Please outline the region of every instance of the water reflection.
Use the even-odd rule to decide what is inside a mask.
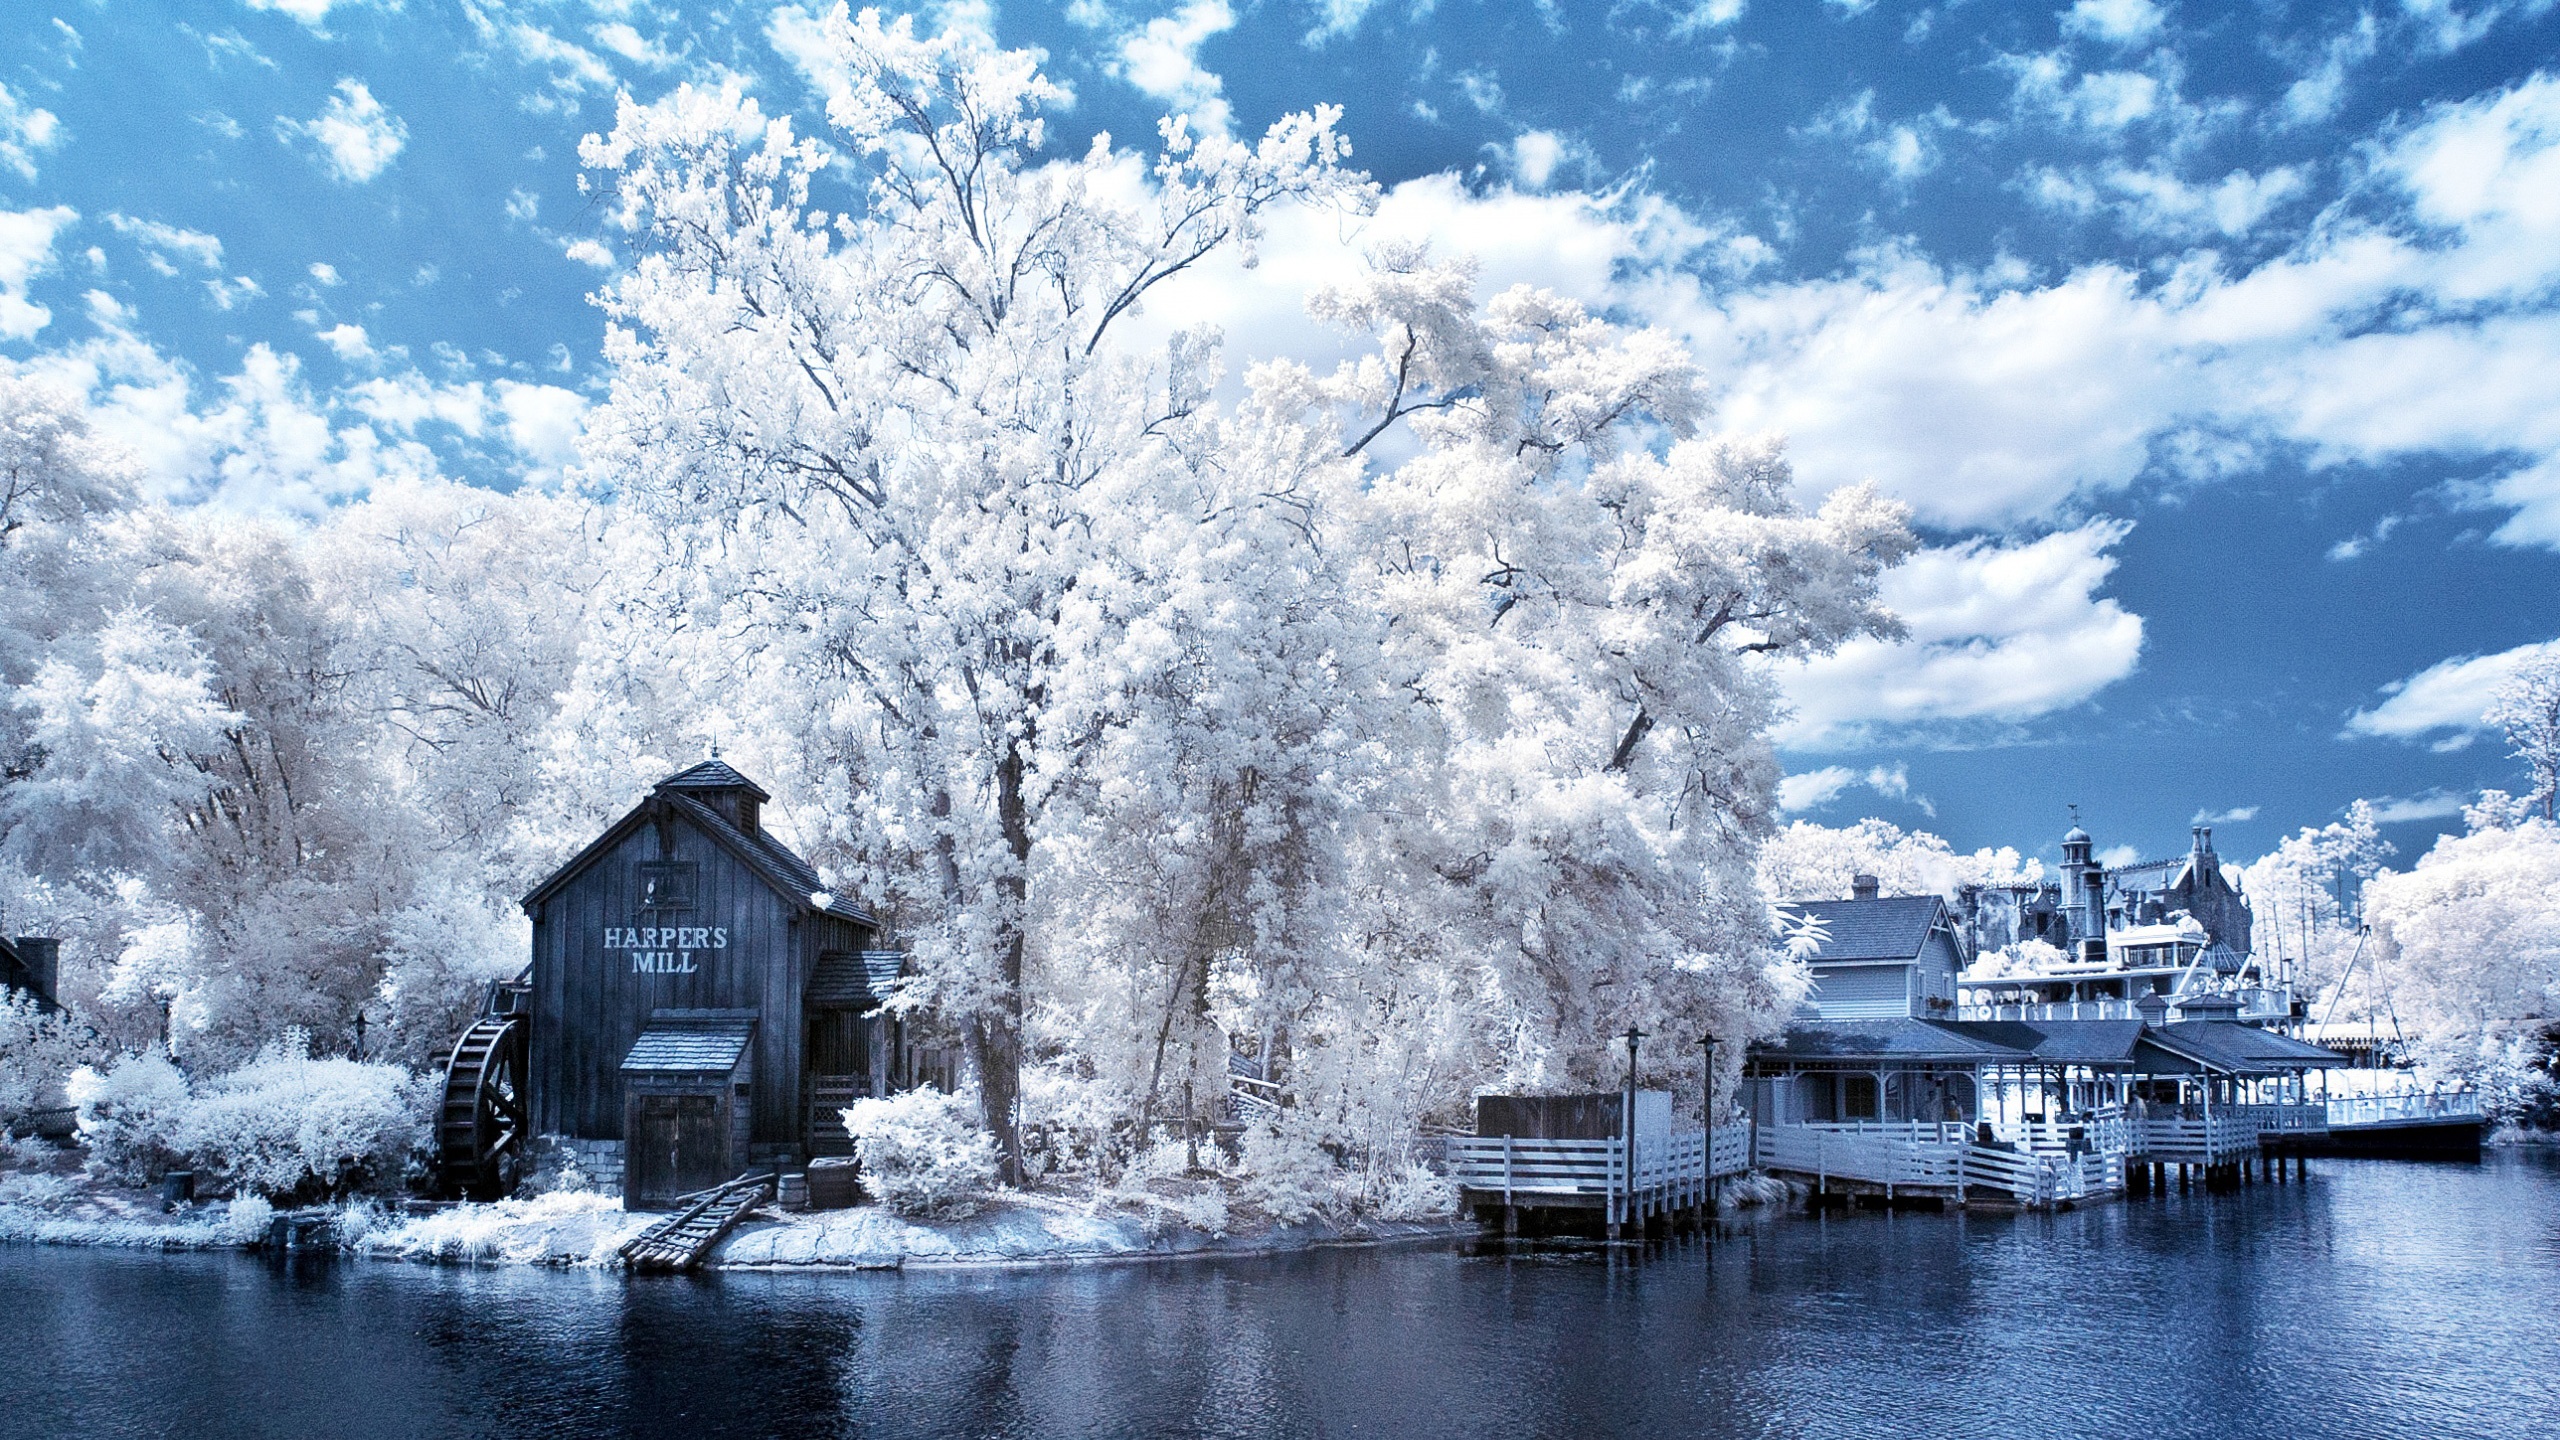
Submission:
[[[592,1275],[0,1248],[0,1299],[12,1353],[0,1434],[890,1436],[1583,1435],[2403,1437],[2559,1433],[2560,1166],[2547,1156],[2503,1156],[2480,1168],[2332,1162],[2312,1182],[2016,1217],[1904,1213],[1754,1219],[1652,1247],[1544,1243],[1061,1270],[642,1279]]]

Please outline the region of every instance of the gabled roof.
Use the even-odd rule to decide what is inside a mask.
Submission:
[[[1930,932],[1943,918],[1946,904],[1937,896],[1901,896],[1860,899],[1784,902],[1777,908],[1794,916],[1810,916],[1820,923],[1825,937],[1822,947],[1807,958],[1815,964],[1861,961],[1911,961],[1918,957]]]
[[[753,1035],[756,1021],[753,1011],[658,1009],[619,1066],[623,1073],[700,1074],[728,1074],[736,1069]]]
[[[1793,1022],[1779,1038],[1750,1047],[1753,1060],[1821,1060],[1909,1062],[2012,1063],[2030,1061],[2033,1052],[1982,1033],[1984,1026],[1913,1018],[1891,1018],[1871,1020],[1830,1020]]]
[[[2115,1020],[1954,1021],[1968,1032],[2024,1052],[2044,1064],[2112,1066],[2129,1063],[2145,1026],[2140,1019]]]
[[[2252,1026],[2226,1020],[2183,1021],[2147,1029],[2144,1040],[2171,1054],[2216,1071],[2239,1074],[2276,1074],[2311,1068],[2329,1068],[2351,1063],[2342,1054]]]
[[[722,814],[683,791],[728,787],[697,785],[674,788],[675,782],[715,766],[735,777],[737,773],[721,762],[712,761],[690,768],[653,789],[652,794],[531,891],[520,903],[529,912],[664,809],[681,816],[734,856],[800,913],[822,911],[877,929],[877,919],[863,907],[829,894],[823,907],[816,900],[824,891],[821,879],[809,864],[759,826],[753,833],[742,832]],[[764,793],[740,776],[737,781],[759,796]]]

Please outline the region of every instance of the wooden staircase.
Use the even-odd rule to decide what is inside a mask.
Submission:
[[[633,1271],[679,1272],[694,1269],[715,1245],[753,1210],[773,1196],[774,1177],[767,1173],[751,1173],[706,1191],[678,1198],[681,1208],[625,1243],[617,1253]]]

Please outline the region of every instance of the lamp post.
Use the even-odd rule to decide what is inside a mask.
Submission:
[[[1718,1040],[1711,1032],[1702,1036],[1704,1063],[1702,1086],[1702,1117],[1704,1129],[1704,1186],[1709,1210],[1713,1209],[1715,1172],[1714,1168],[1715,1114],[1714,1098],[1715,1056]]]
[[[1637,1153],[1635,1135],[1635,1119],[1636,1069],[1639,1043],[1644,1033],[1631,1023],[1624,1035],[1628,1048],[1627,1074],[1622,1124],[1626,1173],[1626,1192],[1620,1208],[1622,1219],[1632,1218],[1633,1203],[1636,1187]]]

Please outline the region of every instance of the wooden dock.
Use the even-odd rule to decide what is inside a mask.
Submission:
[[[1738,1125],[1715,1131],[1710,1156],[1708,1134],[1702,1129],[1637,1136],[1631,1152],[1625,1137],[1557,1139],[1510,1136],[1450,1137],[1444,1150],[1449,1176],[1461,1189],[1461,1208],[1481,1213],[1498,1206],[1506,1233],[1516,1233],[1522,1211],[1596,1212],[1612,1239],[1626,1228],[1700,1214],[1711,1208],[1718,1183],[1750,1169],[1751,1146],[1748,1128]]]
[[[632,1271],[680,1272],[694,1269],[717,1243],[759,1205],[772,1198],[775,1184],[772,1174],[757,1173],[741,1176],[720,1186],[679,1199],[680,1208],[625,1243],[617,1253]]]

